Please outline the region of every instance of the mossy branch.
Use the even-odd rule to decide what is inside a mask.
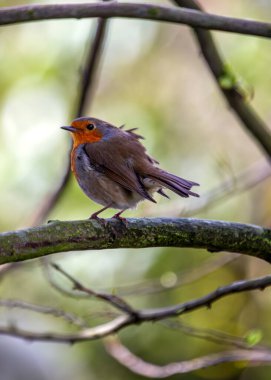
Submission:
[[[260,226],[220,221],[181,218],[175,219],[167,219],[161,218],[147,219],[128,219],[126,224],[117,220],[111,219],[107,220],[105,224],[95,220],[65,222],[57,221],[42,226],[0,234],[0,263],[12,262],[41,257],[49,254],[66,251],[91,250],[119,248],[173,247],[202,248],[212,252],[225,251],[241,253],[260,258],[271,263],[271,230]]]

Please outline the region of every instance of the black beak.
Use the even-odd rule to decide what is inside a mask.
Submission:
[[[78,132],[77,128],[70,126],[61,126],[61,128],[68,131],[73,133]]]

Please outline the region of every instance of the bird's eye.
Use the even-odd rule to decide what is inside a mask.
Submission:
[[[92,130],[96,129],[95,128],[95,125],[92,123],[91,123],[87,125],[86,128],[91,131]]]

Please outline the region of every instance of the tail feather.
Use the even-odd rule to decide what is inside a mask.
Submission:
[[[173,182],[174,182],[184,187],[189,189],[193,186],[199,186],[199,184],[193,181],[187,180],[170,173],[163,170],[159,169],[159,172],[156,174],[159,176],[165,177],[166,178]]]
[[[186,197],[186,198],[190,196],[198,197],[200,196],[196,193],[192,192],[190,189],[194,186],[198,186],[199,184],[195,182],[184,179],[170,173],[166,172],[162,170],[159,170],[159,171],[149,174],[148,177],[153,179],[154,180],[158,183],[174,192],[182,197]]]
[[[165,197],[169,199],[171,198],[165,193],[164,192],[162,188],[161,188],[156,192],[158,193],[164,197]]]

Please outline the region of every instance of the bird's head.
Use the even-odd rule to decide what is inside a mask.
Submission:
[[[71,132],[75,147],[84,143],[91,143],[96,142],[111,135],[117,128],[101,120],[93,118],[87,117],[81,117],[73,120],[70,126],[62,126],[61,128],[70,132]]]

